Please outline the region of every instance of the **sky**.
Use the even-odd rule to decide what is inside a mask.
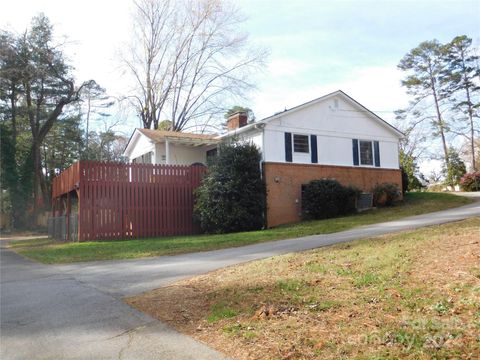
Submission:
[[[238,0],[234,2],[246,19],[241,30],[248,33],[250,44],[267,48],[270,52],[265,69],[255,76],[256,90],[252,92],[244,105],[250,107],[259,119],[340,89],[391,123],[394,119],[393,111],[403,108],[408,104],[409,98],[399,81],[406,75],[397,69],[397,65],[403,56],[422,41],[436,39],[446,43],[456,36],[464,34],[472,38],[475,45],[480,47],[480,0],[467,1],[417,0],[391,1],[295,0]],[[41,12],[45,13],[54,25],[56,35],[67,35],[67,53],[75,68],[75,75],[79,81],[94,79],[111,94],[118,95],[126,92],[125,86],[118,62],[118,51],[129,38],[130,16],[132,5],[130,0],[18,0],[2,2],[0,14],[0,28],[18,32],[25,30],[33,16]],[[127,134],[139,123],[131,119],[121,129]]]

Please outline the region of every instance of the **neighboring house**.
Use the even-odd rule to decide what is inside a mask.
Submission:
[[[233,139],[254,143],[261,150],[263,174],[267,187],[267,225],[271,226],[298,221],[301,214],[301,185],[315,179],[334,178],[345,185],[354,185],[368,192],[377,184],[388,182],[397,184],[401,189],[401,173],[399,169],[398,145],[403,134],[340,90],[253,123],[247,125],[247,115],[243,113],[233,114],[227,121],[227,133],[217,136],[167,132],[151,130],[136,129],[124,153],[131,160],[152,163],[180,164],[205,163],[208,156],[214,155],[217,142]]]

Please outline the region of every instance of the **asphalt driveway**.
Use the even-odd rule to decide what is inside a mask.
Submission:
[[[401,220],[362,227],[334,234],[322,235],[257,244],[243,247],[206,252],[135,260],[109,261],[52,266],[38,264],[25,259],[8,250],[1,250],[0,297],[1,316],[0,359],[223,359],[222,355],[190,338],[180,334],[154,319],[124,304],[121,299],[126,295],[132,295],[160,287],[179,279],[203,273],[234,264],[291,252],[305,250],[367,237],[459,220],[480,215],[480,203],[476,202],[459,208],[407,218]]]

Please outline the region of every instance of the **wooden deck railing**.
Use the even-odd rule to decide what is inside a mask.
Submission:
[[[75,189],[75,186],[79,187],[80,175],[80,164],[83,162],[77,162],[62,172],[53,179],[52,186],[52,198],[54,199]]]

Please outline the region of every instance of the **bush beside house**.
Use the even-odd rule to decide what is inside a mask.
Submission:
[[[355,200],[361,191],[353,187],[347,187],[343,186],[337,181],[333,179],[323,179],[321,180],[314,180],[303,186],[302,193],[302,215],[304,219],[309,220],[330,218],[355,212],[356,208]]]
[[[395,201],[399,199],[400,191],[396,184],[388,183],[382,183],[384,184],[379,184],[375,186],[372,190],[373,196],[373,202],[375,206],[389,206],[393,205]]]
[[[209,170],[196,192],[196,198],[195,213],[203,230],[208,233],[223,233],[256,230],[261,229],[264,225],[265,197],[265,184],[261,178],[260,167],[261,155],[259,149],[253,144],[235,144],[219,146],[217,156],[209,166]]]

